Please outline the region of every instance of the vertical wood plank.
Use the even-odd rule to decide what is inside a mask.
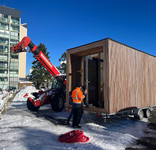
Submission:
[[[113,106],[110,106],[110,113],[112,113],[116,112],[116,108],[118,110],[124,109],[130,107],[134,107],[141,108],[156,105],[156,91],[155,93],[156,87],[156,58],[150,55],[144,53],[132,48],[117,42],[110,40],[109,43],[109,62],[110,84],[109,82],[110,90],[110,105],[113,104]]]

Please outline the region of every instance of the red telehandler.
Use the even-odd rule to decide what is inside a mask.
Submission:
[[[31,52],[33,53],[35,58],[47,69],[54,78],[51,89],[44,91],[35,92],[28,95],[27,93],[24,97],[28,97],[27,102],[27,108],[32,111],[37,111],[40,107],[41,106],[48,104],[51,104],[52,109],[57,112],[62,111],[64,107],[65,100],[66,94],[66,75],[60,73],[56,68],[47,58],[43,53],[44,52],[40,51],[38,47],[32,43],[32,42],[29,37],[24,37],[21,41],[14,46],[12,48],[12,52],[16,54],[22,52],[27,52],[26,47],[30,47],[29,52]]]

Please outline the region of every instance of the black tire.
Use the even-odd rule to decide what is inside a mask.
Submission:
[[[134,119],[137,120],[139,119],[138,115],[134,115]]]
[[[61,94],[57,94],[59,95],[55,95],[53,99],[51,99],[51,106],[52,108],[55,112],[59,112],[63,110],[64,106],[64,104],[65,100],[63,99],[65,99],[63,95]]]
[[[150,109],[145,109],[144,112],[144,116],[147,118],[149,118],[151,113]]]
[[[27,108],[32,111],[36,111],[41,107],[39,106],[35,107],[29,99],[27,99]]]
[[[144,113],[142,109],[141,109],[138,114],[138,119],[141,120],[144,118]]]

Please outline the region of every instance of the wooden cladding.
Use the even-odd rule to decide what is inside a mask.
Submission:
[[[91,111],[109,113],[107,114],[114,113],[120,110],[132,107],[142,108],[152,106],[156,106],[156,58],[153,56],[147,54],[128,46],[108,38],[103,40],[102,40],[71,49],[67,51],[67,86],[66,97],[67,101],[66,103],[68,107],[69,105],[68,101],[69,97],[69,93],[74,89],[76,84],[76,80],[75,76],[77,71],[75,67],[77,62],[76,61],[76,57],[92,54],[96,52],[103,51],[103,69],[103,85],[104,108],[86,108],[86,110]]]
[[[110,103],[109,107],[110,111],[109,113],[113,113],[122,109],[130,107],[134,107],[141,108],[156,105],[156,91],[156,61],[155,57],[136,50],[127,46],[121,44],[111,40],[109,40],[109,80],[110,96],[110,100],[109,98]]]

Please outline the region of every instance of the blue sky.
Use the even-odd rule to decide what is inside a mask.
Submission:
[[[115,40],[150,54],[156,56],[156,0],[28,0],[24,1],[20,0],[1,0],[0,5],[10,7],[16,9],[21,10],[21,23],[28,23],[28,35],[32,41],[35,45],[39,45],[40,43],[44,43],[46,45],[47,49],[51,56],[50,60],[54,66],[59,66],[59,61],[58,61],[61,56],[67,49],[71,48],[96,41],[109,37]],[[28,74],[32,64],[31,64],[34,59],[32,53],[27,53],[27,66],[26,73]]]

